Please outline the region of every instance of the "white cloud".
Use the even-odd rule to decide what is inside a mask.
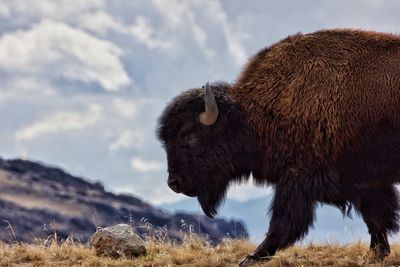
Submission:
[[[0,16],[2,16],[6,17],[10,15],[10,8],[6,3],[2,2],[0,2]]]
[[[141,16],[136,17],[134,24],[130,25],[126,25],[117,21],[112,17],[108,14],[102,11],[96,11],[98,12],[83,14],[78,20],[78,25],[82,28],[103,36],[104,36],[111,31],[123,34],[132,36],[140,43],[144,44],[150,49],[166,49],[171,48],[172,45],[171,42],[165,39],[156,38],[154,29],[150,25],[148,21],[145,17]]]
[[[141,103],[132,101],[121,99],[123,98],[115,98],[113,101],[114,106],[117,111],[121,114],[125,116],[128,116],[133,117],[137,112],[140,105],[140,104]]]
[[[159,0],[153,0],[153,2],[156,8],[164,15],[168,22],[172,27],[176,28],[184,26],[184,20],[188,12],[191,12],[189,7],[188,5],[189,1],[169,0],[171,1]]]
[[[103,7],[105,6],[105,0],[84,0],[86,1],[78,0],[35,0],[33,5],[31,0],[13,0],[11,1],[5,1],[0,3],[0,16],[8,17],[12,15],[24,15],[43,18],[60,19],[64,19],[71,16],[74,16],[79,13]]]
[[[191,4],[194,2],[185,1],[187,2],[172,0],[173,1],[153,0],[155,7],[159,10],[166,20],[167,24],[170,28],[169,31],[173,36],[177,30],[183,31],[185,35],[187,34],[192,35],[195,41],[202,49],[205,55],[210,58],[214,56],[214,51],[207,46],[207,35],[203,28],[199,24],[196,20],[196,15]],[[186,27],[188,28],[188,31],[185,31]]]
[[[222,6],[219,1],[173,1],[153,0],[154,4],[166,19],[168,23],[172,28],[170,32],[174,34],[177,28],[188,27],[190,30],[184,34],[191,34],[196,42],[202,49],[206,56],[211,57],[215,55],[215,47],[211,48],[207,46],[207,38],[209,38],[205,30],[206,29],[211,26],[213,28],[212,32],[217,31],[225,38],[225,44],[229,53],[236,65],[240,66],[247,61],[247,55],[245,47],[240,37],[242,35],[234,31]],[[200,21],[205,21],[208,23],[200,23]]]
[[[128,33],[129,31],[127,27],[117,21],[107,13],[103,11],[98,11],[91,13],[86,13],[78,18],[78,25],[82,28],[104,36],[110,31],[112,31],[124,33]]]
[[[40,121],[36,122],[21,129],[16,132],[15,137],[17,141],[28,141],[45,135],[67,130],[78,130],[83,129],[94,124],[99,120],[101,113],[101,107],[95,104],[91,104],[86,114],[81,114],[77,112],[73,111],[61,111],[54,114]]]
[[[0,90],[0,101],[13,100],[20,100],[22,99],[26,100],[35,101],[36,97],[44,98],[48,98],[54,96],[55,92],[53,88],[45,81],[33,76],[28,76],[24,77],[16,77],[7,82]]]
[[[144,192],[137,188],[137,186],[133,187],[127,186],[126,185],[122,186],[116,186],[112,188],[116,192],[121,192],[127,194],[131,194],[135,196],[142,196],[144,201],[150,202],[153,205],[159,205],[164,204],[175,203],[182,200],[189,198],[182,194],[178,194],[172,191],[167,185],[166,180],[162,180],[163,186],[153,186],[151,190],[147,190]],[[161,180],[158,180],[158,184],[160,184]]]
[[[251,177],[248,182],[244,183],[236,184],[232,184],[229,189],[227,194],[227,198],[233,199],[240,202],[243,202],[250,199],[259,198],[265,196],[266,196],[272,193],[272,191],[271,187],[261,186],[257,186],[255,185],[252,177]]]
[[[209,18],[215,20],[221,27],[225,37],[228,50],[237,65],[240,66],[246,62],[247,58],[247,54],[244,46],[241,39],[240,39],[238,34],[234,32],[228,20],[228,18],[221,5],[219,1],[208,1],[207,13]]]
[[[48,75],[55,80],[61,76],[68,79],[85,82],[97,82],[106,90],[111,91],[115,91],[129,84],[130,80],[126,72],[120,59],[122,52],[119,48],[110,42],[99,39],[79,30],[62,23],[44,20],[27,31],[17,31],[12,33],[4,34],[0,39],[0,69],[10,72],[19,73],[28,73],[40,75]]]
[[[145,173],[148,172],[152,172],[159,171],[163,169],[165,164],[161,163],[163,162],[155,161],[151,161],[145,160],[141,158],[137,157],[136,157],[131,160],[131,166],[134,170]]]
[[[167,185],[167,183],[166,179],[161,181],[162,185],[160,186],[154,186],[152,191],[148,194],[149,196],[148,200],[151,200],[151,203],[155,205],[165,204],[170,203],[174,203],[188,198],[186,196],[182,194],[177,194],[170,189]],[[160,183],[160,180],[158,180],[158,183]]]
[[[153,29],[149,24],[145,17],[139,16],[138,16],[135,21],[134,25],[130,27],[130,33],[140,42],[146,45],[148,48],[153,49],[158,48],[165,49],[170,48],[172,44],[167,40],[159,39],[155,39]]]
[[[126,130],[122,130],[124,131],[120,132],[116,139],[110,144],[109,148],[111,152],[115,152],[120,150],[123,149],[135,148],[140,147],[143,145],[145,139],[142,133],[138,131]],[[135,167],[137,165],[137,161],[136,163]]]

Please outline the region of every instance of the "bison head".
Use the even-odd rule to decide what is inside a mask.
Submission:
[[[255,162],[253,158],[255,145],[253,145],[254,137],[246,116],[229,96],[229,84],[220,84],[207,85],[200,89],[192,89],[184,92],[173,100],[166,108],[160,117],[157,131],[158,137],[166,151],[168,163],[168,186],[177,193],[182,193],[191,197],[197,197],[204,212],[207,216],[212,217],[216,214],[217,208],[224,198],[229,184],[233,181],[248,178]]]

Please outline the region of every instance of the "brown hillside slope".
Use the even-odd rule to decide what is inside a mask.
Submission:
[[[27,243],[33,242],[37,238],[45,239],[50,235],[56,232],[60,239],[72,238],[81,242],[85,243],[95,231],[97,227],[104,227],[120,223],[132,224],[142,236],[147,234],[167,234],[169,239],[180,239],[183,232],[188,232],[190,226],[217,243],[226,237],[247,237],[247,231],[241,222],[233,220],[226,220],[222,218],[210,219],[203,215],[179,212],[172,214],[149,204],[131,195],[115,194],[104,189],[101,184],[88,181],[82,178],[73,176],[58,168],[45,165],[41,163],[18,159],[12,160],[4,160],[0,158],[0,240],[9,243],[20,241]],[[131,186],[135,186],[135,177],[133,177]],[[149,233],[147,229],[151,226],[153,232]],[[11,226],[15,232],[10,231]]]

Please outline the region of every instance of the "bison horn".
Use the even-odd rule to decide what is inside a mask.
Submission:
[[[208,82],[206,82],[206,83],[203,87],[205,90],[205,98],[204,96],[205,104],[205,112],[200,113],[200,122],[204,125],[209,126],[213,124],[214,124],[218,117],[218,109],[216,101],[210,87]]]

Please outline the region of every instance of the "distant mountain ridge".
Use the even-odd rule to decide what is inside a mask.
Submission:
[[[56,232],[59,238],[71,237],[86,242],[98,227],[102,227],[120,223],[129,223],[134,226],[141,235],[152,235],[164,238],[180,239],[185,232],[193,232],[208,236],[211,242],[219,243],[224,237],[248,237],[247,230],[242,222],[234,220],[210,219],[203,215],[192,214],[180,212],[173,214],[152,206],[131,195],[116,194],[106,191],[102,184],[89,182],[81,178],[73,176],[58,168],[47,166],[41,163],[18,159],[6,160],[0,158],[0,227],[0,240],[6,242],[22,241],[27,242],[33,242],[36,238],[45,239],[50,235]]]

